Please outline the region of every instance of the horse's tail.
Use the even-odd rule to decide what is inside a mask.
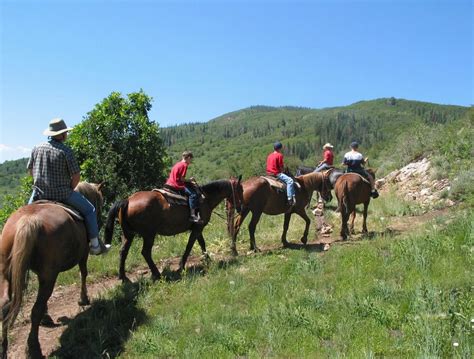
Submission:
[[[11,326],[15,320],[19,312],[22,303],[24,291],[27,285],[27,271],[35,244],[36,245],[42,225],[41,220],[35,216],[24,216],[16,224],[17,228],[12,249],[10,256],[10,269],[11,281],[12,301],[7,315],[5,319],[7,323]]]
[[[125,224],[127,215],[128,203],[128,199],[124,199],[126,200],[121,200],[114,203],[110,209],[108,213],[107,219],[104,232],[104,241],[106,244],[110,244],[112,240],[113,233],[115,224],[115,220],[118,216],[122,226]]]
[[[343,208],[340,209],[343,210],[346,212],[344,213],[349,213],[348,198],[349,194],[347,182],[346,180],[343,185],[343,195],[342,200]]]

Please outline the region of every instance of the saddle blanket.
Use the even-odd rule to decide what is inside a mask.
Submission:
[[[287,185],[274,177],[264,176],[259,176],[262,178],[267,181],[270,185],[270,186],[278,189],[285,190]],[[295,185],[298,189],[302,187],[301,186],[297,181],[294,181]]]
[[[50,204],[53,204],[61,207],[72,216],[75,220],[84,221],[84,219],[80,212],[76,210],[76,209],[61,202],[46,200],[39,200],[32,203],[42,205]]]
[[[168,202],[170,204],[183,205],[188,206],[188,198],[184,196],[172,192],[165,189],[153,189],[152,191],[160,192],[165,198]]]

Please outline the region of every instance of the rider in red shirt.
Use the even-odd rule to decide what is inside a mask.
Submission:
[[[326,143],[323,147],[323,160],[318,163],[318,165],[314,171],[315,172],[319,172],[330,168],[333,166],[334,156],[333,151],[333,147],[330,143]]]
[[[266,168],[267,174],[275,176],[287,185],[287,195],[288,203],[290,206],[294,205],[296,201],[295,197],[294,182],[292,178],[283,173],[284,167],[283,158],[283,154],[281,153],[282,145],[278,140],[274,145],[274,152],[268,155],[267,160],[267,166]]]
[[[176,163],[171,170],[168,180],[166,182],[165,187],[168,187],[177,192],[183,195],[188,196],[189,205],[190,209],[190,221],[197,223],[202,223],[198,210],[199,210],[199,200],[198,195],[194,189],[192,183],[185,181],[185,178],[188,166],[192,163],[193,155],[191,151],[185,151],[182,155],[182,160]],[[191,178],[191,182],[195,182],[193,178]]]

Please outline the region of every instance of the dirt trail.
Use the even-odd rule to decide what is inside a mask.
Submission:
[[[55,327],[40,327],[39,336],[43,354],[49,356],[59,345],[59,339],[67,327],[67,323],[88,307],[81,307],[77,304],[80,294],[79,284],[78,285],[60,286],[55,287],[53,294],[48,302],[48,311],[55,323]],[[30,328],[29,317],[34,300],[34,292],[27,297],[13,329],[10,333],[9,358],[24,358],[26,341]],[[413,229],[448,211],[444,209],[426,213],[419,216],[393,218],[387,231],[393,233],[402,233]],[[333,245],[349,243],[361,243],[356,241],[361,235],[354,235],[351,241],[340,243],[336,229],[329,237],[321,237],[316,240],[308,242],[306,249],[321,253]],[[122,283],[116,278],[104,277],[98,282],[88,284],[88,291],[91,301],[99,297],[108,290]],[[160,262],[158,266],[161,272],[165,268],[172,271],[177,271],[180,258],[176,257]],[[149,277],[148,268],[139,266],[133,273],[128,273],[130,279],[134,281],[141,276]],[[202,256],[189,256],[187,268],[199,268],[202,262]],[[213,257],[213,261],[232,261],[232,256],[218,254]],[[281,249],[280,243],[273,246],[266,246],[259,248],[264,252],[269,252]],[[301,243],[290,243],[289,247],[294,249],[302,247]],[[240,255],[246,255],[241,251]],[[324,249],[325,244],[329,245]]]

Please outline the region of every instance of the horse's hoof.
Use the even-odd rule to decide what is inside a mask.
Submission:
[[[85,306],[90,305],[90,301],[89,298],[84,298],[86,299],[82,299],[78,301],[78,305],[81,306]]]
[[[284,248],[290,247],[289,246],[289,242],[285,240],[281,242],[283,243],[282,244]]]
[[[152,274],[151,277],[152,281],[155,282],[160,280],[161,279],[161,275],[159,273],[157,274]]]
[[[55,326],[55,322],[54,321],[49,314],[46,313],[43,317],[40,323],[41,326],[48,327],[53,327]]]
[[[231,250],[231,254],[232,256],[237,257],[238,255],[238,250],[237,252],[236,248],[232,248]]]
[[[131,281],[127,276],[123,275],[124,276],[119,276],[119,280],[121,280],[123,284],[127,284],[131,283]]]
[[[307,237],[303,237],[302,236],[301,241],[303,244],[304,245],[308,244],[307,243]]]

